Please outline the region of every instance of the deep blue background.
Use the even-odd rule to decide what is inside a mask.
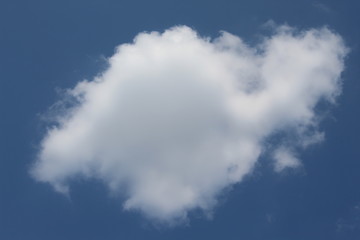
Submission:
[[[360,156],[359,152],[360,92],[359,14],[360,4],[357,0],[338,0],[318,2],[303,0],[292,1],[288,0],[271,1],[267,0],[238,1],[233,0],[213,1],[166,0],[161,1],[81,0],[33,0],[0,0],[0,211],[0,239],[9,240],[59,240],[165,239],[288,240],[360,240]],[[328,25],[343,36],[352,51],[345,64],[343,95],[339,99],[339,104],[321,126],[326,133],[326,141],[301,154],[304,165],[304,169],[280,174],[273,173],[267,160],[263,158],[254,173],[224,196],[211,221],[193,213],[190,225],[169,229],[159,229],[144,221],[140,215],[122,211],[121,202],[111,198],[99,182],[77,182],[72,187],[71,201],[56,193],[47,185],[34,182],[28,175],[28,170],[35,157],[37,145],[46,127],[40,120],[40,115],[58,98],[55,89],[73,87],[77,81],[91,77],[105,66],[101,56],[111,56],[116,45],[131,41],[139,31],[163,30],[177,24],[185,24],[195,28],[203,35],[217,36],[219,30],[225,30],[243,37],[250,44],[258,40],[258,34],[262,32],[261,25],[270,19],[302,28],[307,28]]]

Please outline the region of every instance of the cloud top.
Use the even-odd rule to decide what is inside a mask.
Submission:
[[[139,33],[132,43],[118,46],[115,53],[109,60],[109,68],[92,80],[79,82],[73,89],[69,89],[63,101],[72,102],[71,106],[56,113],[56,124],[49,128],[41,143],[41,148],[31,172],[36,180],[49,183],[59,192],[68,193],[71,181],[77,178],[96,179],[104,182],[112,193],[125,197],[124,209],[141,211],[148,218],[163,222],[178,222],[186,219],[190,210],[199,209],[208,213],[216,205],[218,194],[227,187],[239,182],[251,172],[260,155],[268,149],[274,149],[275,170],[280,171],[287,167],[295,167],[300,164],[289,149],[308,146],[322,139],[322,135],[317,129],[319,119],[315,108],[320,101],[334,103],[341,90],[340,75],[344,67],[344,60],[347,50],[340,36],[325,28],[299,31],[288,26],[277,27],[272,36],[266,37],[258,46],[250,47],[239,37],[225,32],[215,39],[200,37],[191,27],[177,26],[162,32]],[[290,131],[296,134],[296,140],[288,140],[278,148],[268,140],[277,134]]]

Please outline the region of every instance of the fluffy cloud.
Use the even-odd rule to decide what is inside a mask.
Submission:
[[[295,168],[299,166],[300,164],[300,162],[294,155],[290,150],[283,147],[280,147],[274,151],[274,153],[273,157],[275,161],[275,170],[276,172],[280,172],[286,168]]]
[[[70,103],[71,107],[63,108],[56,114],[56,123],[48,130],[41,143],[41,147],[31,173],[36,180],[49,183],[58,191],[67,194],[70,182],[78,178],[97,179],[104,182],[111,192],[125,198],[124,209],[141,211],[148,218],[163,222],[176,222],[186,219],[189,211],[199,209],[209,213],[217,201],[217,196],[225,188],[239,182],[251,172],[260,155],[267,151],[273,151],[276,172],[288,167],[297,167],[300,163],[289,149],[305,147],[322,139],[323,135],[317,129],[319,118],[315,108],[321,100],[334,103],[341,90],[340,75],[344,67],[344,58],[347,51],[340,36],[325,28],[299,31],[287,26],[276,27],[272,36],[263,39],[262,43],[251,48],[236,36],[223,31],[217,39],[202,38],[191,28],[179,25],[164,32],[139,33],[131,44],[123,44],[117,47],[115,54],[108,60],[109,68],[91,81],[81,81],[73,89],[69,89],[63,102]],[[297,138],[286,139],[286,149],[282,143],[272,144],[269,139],[273,136],[290,132]]]

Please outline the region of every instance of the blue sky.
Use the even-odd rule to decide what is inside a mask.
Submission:
[[[89,239],[255,239],[277,240],[328,239],[356,240],[360,235],[360,193],[356,184],[360,181],[359,140],[359,108],[355,106],[360,101],[359,66],[360,62],[358,16],[360,4],[355,1],[199,1],[98,1],[12,1],[2,0],[0,4],[0,62],[1,133],[0,162],[0,239]],[[106,59],[114,54],[116,45],[132,42],[137,33],[145,31],[163,31],[177,25],[188,25],[201,36],[216,38],[222,30],[240,37],[250,46],[255,46],[266,36],[272,36],[271,30],[263,25],[271,20],[280,25],[286,24],[295,28],[304,30],[326,26],[341,36],[350,51],[345,58],[345,68],[341,75],[343,81],[342,94],[337,97],[336,104],[320,103],[314,111],[325,116],[316,128],[325,134],[325,140],[306,149],[290,144],[292,149],[296,149],[296,157],[301,160],[301,166],[279,172],[274,171],[270,153],[259,157],[253,170],[241,180],[236,180],[234,184],[226,184],[217,195],[203,198],[216,199],[217,204],[211,207],[211,219],[199,209],[185,211],[187,219],[170,227],[149,220],[149,210],[140,203],[134,204],[135,210],[124,210],[123,205],[127,198],[122,195],[114,197],[102,180],[81,178],[70,182],[70,197],[57,192],[53,188],[58,182],[38,174],[37,180],[46,179],[51,185],[37,181],[29,173],[40,152],[40,143],[51,124],[42,120],[49,107],[61,98],[60,89],[72,89],[80,81],[92,78],[107,67]],[[267,141],[270,146],[281,140],[281,136],[276,136]]]

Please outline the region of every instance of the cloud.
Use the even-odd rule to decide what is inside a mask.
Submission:
[[[292,152],[288,149],[283,147],[280,147],[274,151],[273,157],[275,161],[275,170],[276,172],[280,172],[286,168],[295,168],[299,166],[300,166],[300,162],[298,158],[296,158]]]
[[[100,180],[108,186],[110,192],[125,199],[123,205],[125,210],[135,210],[156,221],[168,223],[177,223],[187,219],[189,211],[197,209],[209,214],[216,204],[218,195],[226,188],[242,181],[243,177],[251,172],[260,155],[265,153],[268,145],[272,146],[271,137],[282,133],[293,132],[298,138],[283,140],[290,149],[315,143],[323,136],[318,130],[319,116],[314,109],[320,101],[334,103],[341,90],[340,75],[344,67],[344,60],[347,50],[340,36],[325,28],[300,31],[288,26],[275,27],[273,34],[254,47],[249,46],[239,37],[223,31],[217,39],[200,37],[191,27],[177,26],[162,32],[139,33],[132,43],[119,45],[114,55],[108,59],[109,68],[90,81],[81,81],[73,89],[69,89],[58,111],[51,111],[57,122],[48,130],[42,141],[36,162],[30,172],[36,180],[51,184],[56,191],[69,194],[69,184],[79,178]],[[299,163],[284,146],[278,151],[274,145],[277,172],[286,167],[296,167]]]
[[[336,223],[336,229],[337,233],[347,233],[357,231],[359,231],[360,227],[360,205],[358,204],[356,204],[356,205],[347,210],[345,215],[338,219]]]
[[[323,3],[319,2],[315,2],[313,3],[313,7],[314,7],[319,10],[325,13],[329,13],[328,14],[333,12],[331,8],[327,5]]]

